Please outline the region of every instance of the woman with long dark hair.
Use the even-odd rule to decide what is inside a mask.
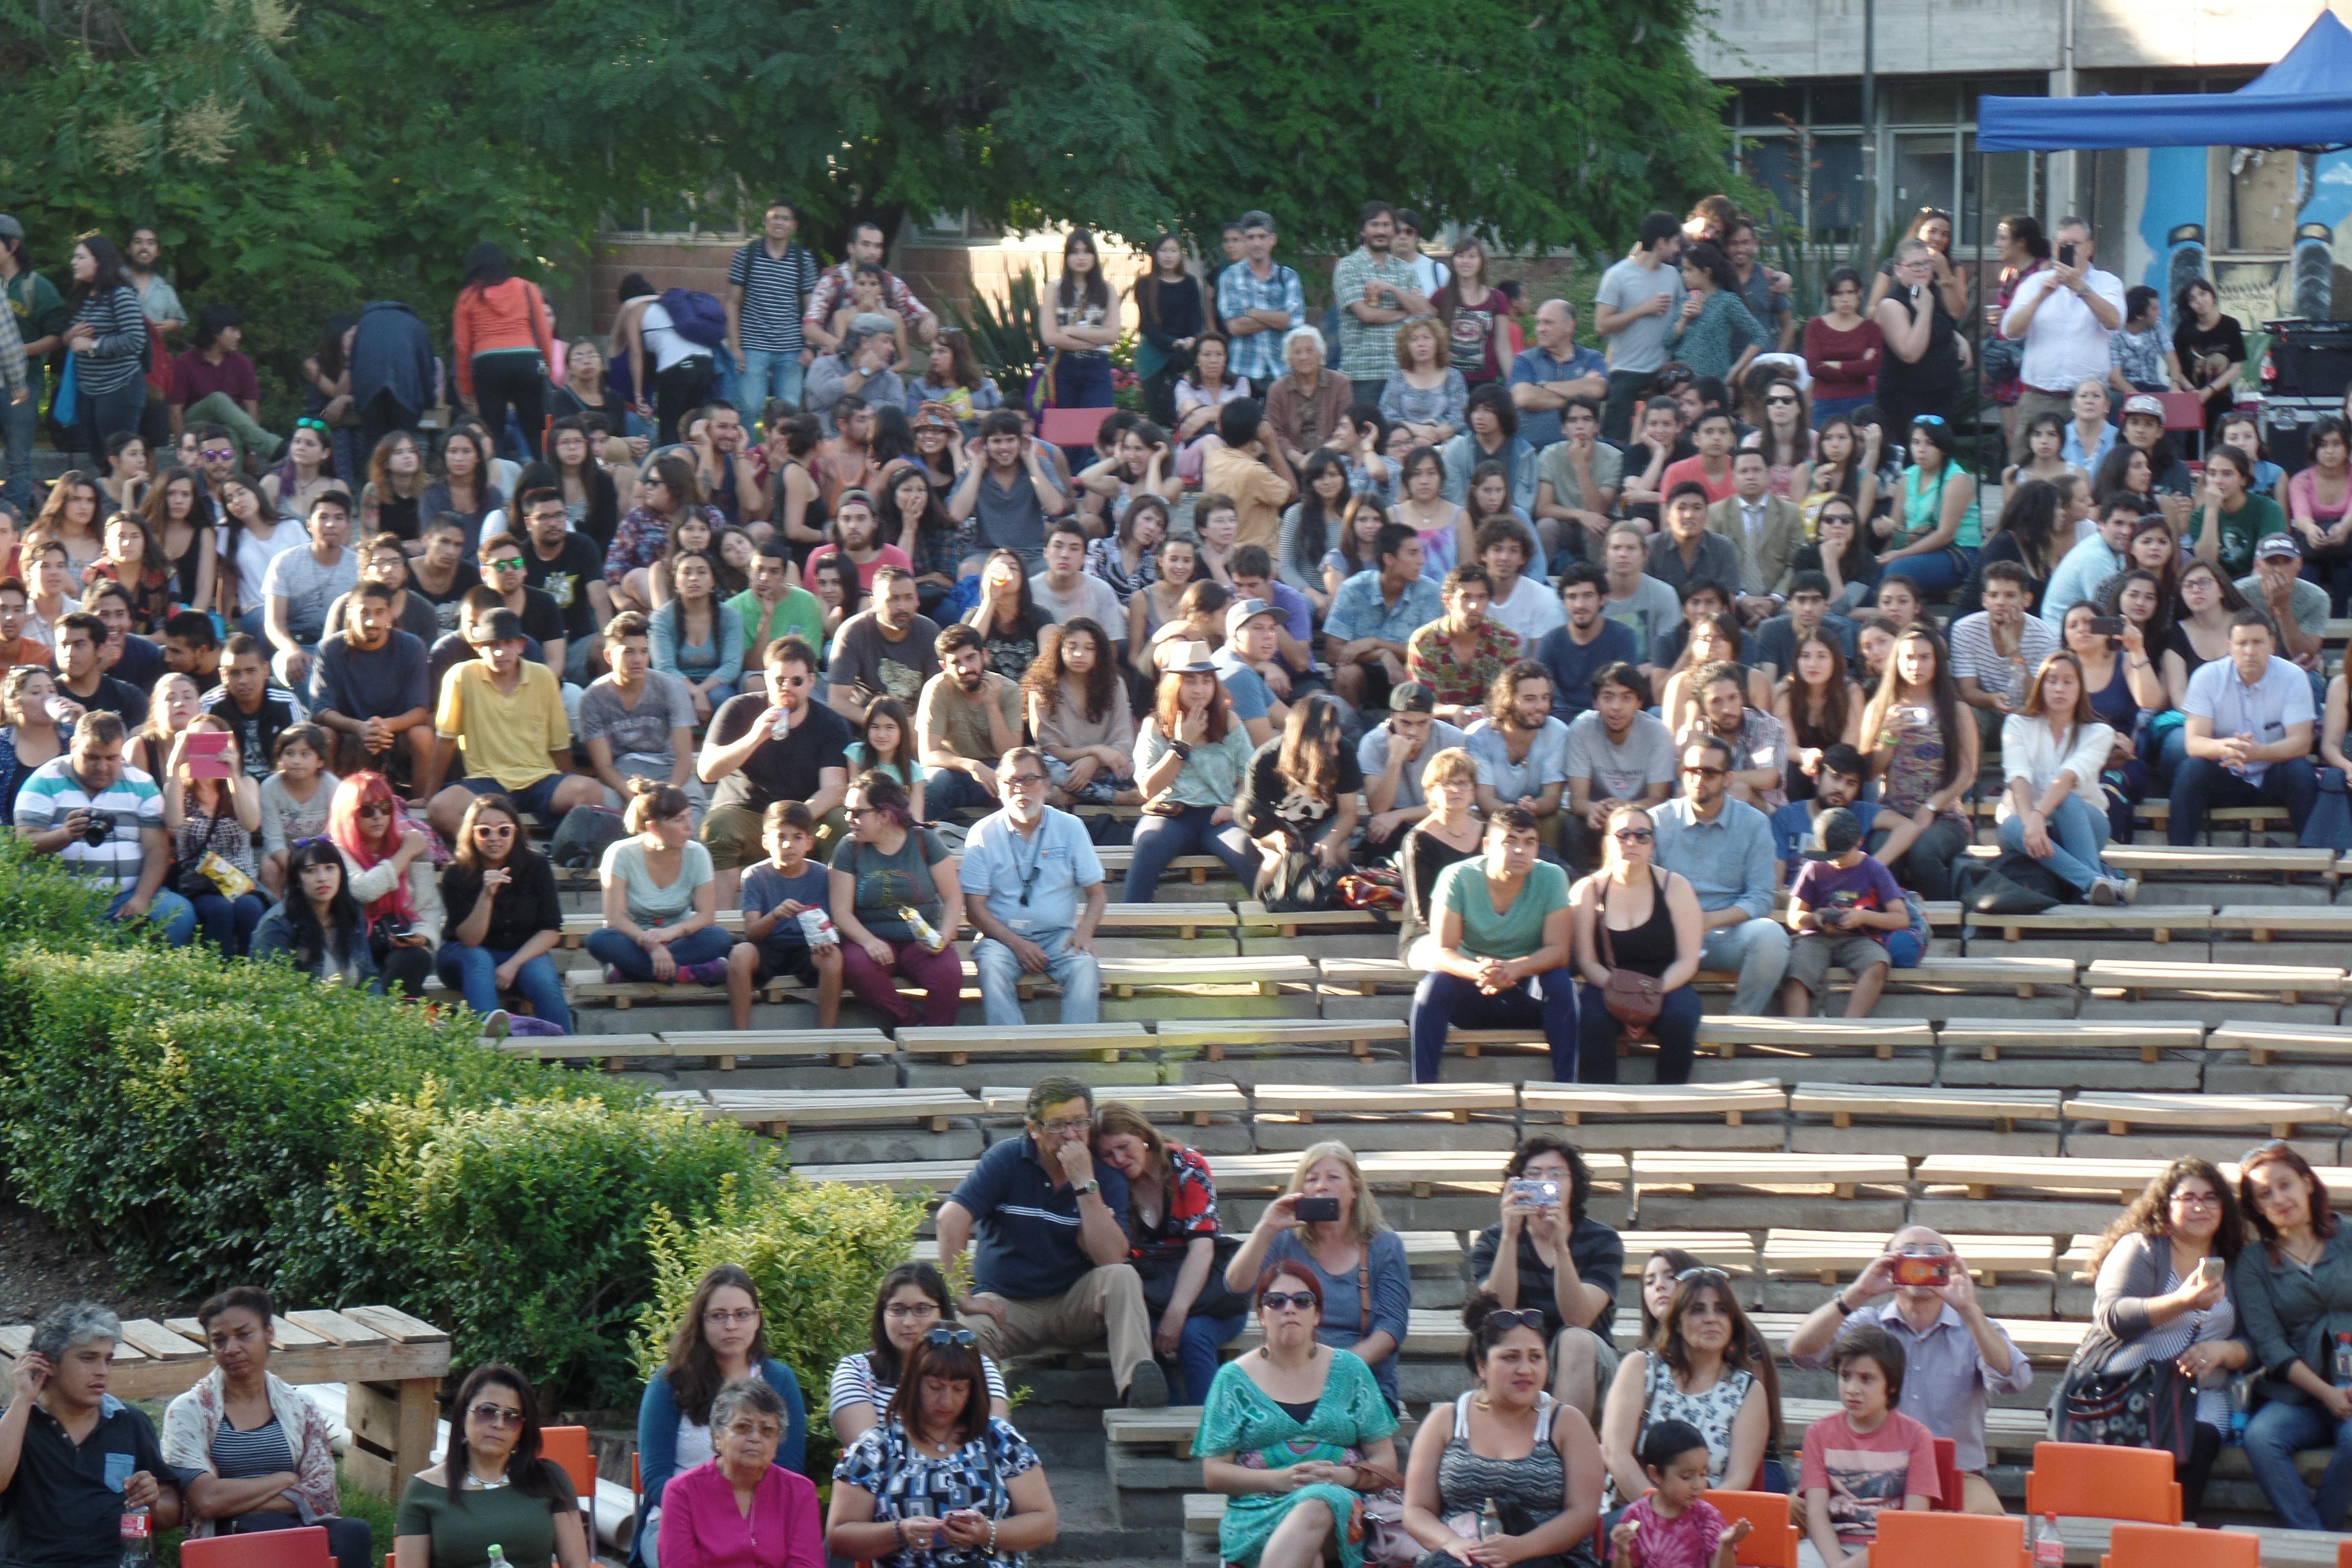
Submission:
[[[422,552],[422,524],[432,517],[422,510],[424,498],[433,482],[425,471],[423,451],[415,434],[395,429],[380,439],[367,462],[367,480],[360,498],[361,532],[367,537],[387,531],[402,541],[404,549],[413,555]]]
[[[164,624],[179,605],[174,595],[175,579],[140,512],[122,510],[108,519],[103,531],[104,552],[85,574],[85,588],[103,581],[119,584],[130,599],[132,634],[160,641]]]
[[[1883,786],[1882,811],[1869,852],[1926,900],[1951,898],[1951,865],[1974,837],[1963,803],[1976,783],[1980,739],[1975,721],[1960,701],[1944,641],[1928,625],[1916,621],[1900,632],[1888,658],[1886,670],[1863,715],[1862,740]]]
[[[1283,511],[1277,540],[1275,566],[1281,580],[1307,598],[1318,616],[1328,612],[1332,595],[1325,586],[1323,563],[1339,527],[1338,518],[1346,511],[1350,493],[1348,458],[1328,447],[1319,447],[1307,455],[1299,499]]]
[[[985,644],[989,669],[1018,684],[1036,658],[1043,629],[1053,623],[1050,616],[1035,605],[1029,577],[1018,552],[1000,548],[990,554],[982,569],[979,603],[961,618],[980,632]]]
[[[1458,240],[1449,260],[1445,279],[1431,301],[1433,311],[1448,331],[1450,363],[1471,387],[1504,379],[1513,355],[1508,327],[1514,312],[1509,300],[1488,277],[1490,257],[1480,241],[1466,233]]]
[[[810,547],[826,542],[821,486],[814,472],[811,458],[824,439],[823,424],[814,415],[793,415],[769,426],[764,447],[769,471],[758,515],[772,525],[793,549],[796,560],[804,557]]]
[[[1852,503],[1857,518],[1867,519],[1874,515],[1880,499],[1878,476],[1882,431],[1871,410],[1865,408],[1851,416],[1838,415],[1822,418],[1814,434],[1813,457],[1791,477],[1791,496],[1799,500],[1809,527],[1815,525],[1821,508],[1831,496],[1841,496]]]
[[[1062,275],[1045,301],[1038,322],[1041,340],[1053,353],[1051,406],[1062,408],[1108,408],[1114,405],[1109,350],[1121,337],[1117,302],[1102,273],[1099,253],[1091,230],[1074,227],[1065,241]]]
[[[1874,524],[1888,542],[1880,554],[1881,575],[1907,577],[1924,599],[1959,586],[1975,568],[1982,537],[1977,479],[1959,467],[1951,428],[1940,416],[1923,415],[1910,422],[1906,437],[1910,465],[1903,469],[1892,512]]]
[[[2110,831],[2102,780],[2116,733],[2090,704],[2083,665],[2074,653],[2063,648],[2047,656],[2031,679],[2021,711],[2007,716],[2002,728],[2002,764],[2005,784],[1997,816],[1999,840],[2005,849],[2042,862],[2056,878],[2095,904],[2112,905],[2122,898],[2126,885],[2106,868],[2103,857]]]
[[[1219,1367],[1218,1350],[1238,1334],[1246,1319],[1246,1303],[1227,1289],[1215,1258],[1238,1244],[1221,1231],[1214,1181],[1208,1162],[1200,1152],[1167,1138],[1134,1106],[1112,1102],[1097,1110],[1095,1131],[1096,1153],[1128,1179],[1130,1264],[1141,1277],[1156,1359],[1178,1364],[1171,1393],[1177,1403],[1204,1402]]]
[[[1780,1426],[1777,1379],[1769,1352],[1738,1302],[1729,1279],[1723,1270],[1702,1264],[1675,1276],[1671,1298],[1654,1337],[1625,1355],[1611,1388],[1601,1427],[1600,1442],[1619,1502],[1640,1496],[1650,1485],[1633,1453],[1643,1427],[1661,1420],[1681,1420],[1696,1428],[1707,1445],[1709,1487],[1727,1490],[1761,1489]]]
[[[141,509],[160,564],[166,564],[173,574],[176,601],[183,605],[209,611],[215,607],[217,574],[217,532],[202,500],[202,479],[194,470],[176,466],[165,468],[148,490]]]
[[[1130,291],[1138,314],[1139,342],[1135,352],[1136,372],[1143,385],[1147,416],[1164,428],[1173,428],[1177,419],[1173,390],[1175,378],[1207,323],[1200,281],[1190,274],[1182,241],[1175,234],[1160,233],[1150,247],[1150,265],[1138,278]]]
[[[255,847],[262,822],[258,781],[243,767],[236,736],[225,720],[199,713],[173,739],[163,778],[163,828],[171,835],[179,887],[195,909],[205,940],[226,957],[245,956],[268,906],[257,887],[260,874]],[[198,733],[227,736],[220,759],[229,769],[226,777],[197,774],[189,753],[190,737]],[[299,933],[303,930],[303,910],[293,910]]]
[[[1094,620],[1082,616],[1071,619],[1047,638],[1023,681],[1027,724],[1046,761],[1059,805],[1078,802],[1113,804],[1131,788],[1136,729],[1113,645],[1105,629]]]
[[[1737,381],[1759,351],[1771,343],[1771,336],[1755,319],[1743,300],[1736,273],[1726,255],[1713,243],[1702,242],[1685,248],[1681,258],[1681,275],[1687,291],[1681,310],[1668,331],[1670,350],[1698,378],[1713,377],[1728,384]]]
[[[878,1287],[870,1322],[869,1350],[845,1354],[834,1369],[829,1388],[828,1415],[843,1446],[850,1446],[882,1419],[896,1395],[908,1358],[933,1328],[960,1326],[948,1285],[933,1263],[917,1261],[901,1264],[886,1274]],[[980,1359],[992,1417],[1003,1419],[1009,1409],[1007,1390],[995,1363],[984,1355]]]
[[[64,546],[72,588],[78,593],[87,580],[88,570],[106,553],[102,525],[106,499],[96,479],[79,469],[69,469],[54,480],[44,504],[25,530],[26,536],[39,535]]]
[[[71,354],[78,402],[71,413],[78,448],[89,454],[94,468],[102,468],[106,440],[114,434],[138,431],[145,405],[144,364],[149,344],[146,320],[125,273],[123,258],[112,240],[93,232],[77,242],[70,258],[72,283],[66,297],[70,317],[62,345]]]
[[[2346,1465],[2332,1461],[2315,1499],[2295,1464],[2298,1451],[2338,1443],[2352,1416],[2352,1391],[2335,1383],[2334,1366],[2341,1324],[2352,1316],[2352,1237],[2331,1209],[2327,1189],[2301,1153],[2285,1142],[2272,1142],[2244,1154],[2239,1163],[2238,1203],[2258,1242],[2242,1251],[2230,1275],[2257,1374],[2254,1395],[2260,1402],[2242,1441],[2248,1462],[2271,1505],[2287,1527],[2316,1531],[2340,1528],[2347,1504]]]
[[[469,556],[479,543],[482,526],[489,512],[505,506],[507,498],[490,478],[495,452],[489,441],[469,424],[453,426],[442,438],[438,456],[439,476],[425,492],[419,504],[422,516],[436,520],[446,513],[456,513],[465,522]]]
[[[357,316],[342,312],[329,318],[310,354],[302,364],[304,413],[325,423],[332,433],[331,444],[337,473],[356,477],[365,456],[359,447],[360,422],[351,388],[350,346],[356,331]]]
[[[287,953],[297,970],[322,983],[337,983],[354,989],[382,990],[382,983],[368,944],[365,921],[349,890],[339,849],[327,839],[310,839],[295,846],[289,854],[286,898],[250,926],[249,953],[256,961]]]
[[[1362,774],[1353,748],[1344,744],[1340,705],[1334,697],[1318,691],[1294,704],[1281,731],[1254,752],[1235,806],[1244,827],[1267,859],[1260,874],[1261,882],[1287,853],[1304,853],[1324,872],[1337,874],[1349,865],[1349,843],[1357,823]]]
[[[1791,802],[1812,798],[1822,752],[1832,746],[1858,742],[1863,702],[1860,691],[1847,675],[1845,659],[1836,637],[1819,629],[1796,637],[1790,671],[1779,683],[1773,710],[1789,739],[1790,748],[1785,771],[1785,789]]]
[[[467,254],[465,279],[453,308],[454,360],[458,398],[469,413],[478,409],[496,445],[504,441],[511,405],[530,459],[540,458],[545,417],[543,390],[555,353],[551,326],[552,317],[537,285],[514,276],[507,254],[494,242],[483,241]]]
[[[286,458],[278,468],[262,477],[263,491],[281,516],[299,519],[307,517],[310,505],[318,494],[331,488],[348,489],[335,475],[330,432],[322,422],[304,416],[289,437]]]
[[[2044,593],[2055,567],[2075,542],[2072,537],[2060,537],[2063,496],[2057,485],[2025,477],[2008,489],[1995,531],[1985,541],[1977,559],[1975,574],[1964,589],[1956,616],[1980,609],[1984,568],[2005,559],[2021,566],[2033,579],[2027,609],[2039,616]]]
[[[591,1568],[592,1557],[573,1483],[564,1468],[544,1456],[541,1410],[530,1382],[509,1366],[486,1365],[468,1373],[450,1406],[449,1436],[442,1461],[410,1479],[401,1499],[394,1528],[395,1568],[433,1568],[486,1562],[495,1543],[513,1568]]]
[[[1184,642],[1169,650],[1158,683],[1154,710],[1141,723],[1134,756],[1135,777],[1147,800],[1135,831],[1130,862],[1120,898],[1127,902],[1151,902],[1161,870],[1181,855],[1214,853],[1244,885],[1255,885],[1259,863],[1247,837],[1236,823],[1234,802],[1253,756],[1246,731],[1234,717],[1205,642]]]
[[[717,709],[733,696],[743,673],[744,641],[740,613],[718,596],[717,563],[708,552],[693,550],[671,560],[672,595],[654,610],[651,621],[655,668],[679,680],[687,689],[699,724],[707,724]]]
[[[1771,492],[1786,499],[1801,500],[1794,491],[1796,474],[1813,456],[1814,436],[1808,423],[1803,394],[1783,363],[1757,367],[1746,379],[1758,415],[1757,428],[1742,445],[1764,451],[1768,467],[1768,486]]]
[[[954,588],[956,569],[955,525],[919,459],[908,459],[892,464],[883,474],[876,492],[880,514],[879,538],[893,542],[909,562],[925,611]]]
[[[608,585],[624,591],[616,596],[649,612],[656,601],[647,573],[667,555],[674,530],[688,516],[699,517],[713,533],[725,523],[717,509],[704,504],[692,458],[672,450],[655,457],[639,480],[635,505],[621,519],[606,553],[604,573]]]
[[[1868,532],[1853,500],[1834,493],[1823,500],[1816,518],[1816,542],[1800,547],[1791,556],[1790,569],[1775,590],[1784,595],[1791,591],[1797,574],[1817,570],[1827,579],[1828,612],[1838,616],[1852,616],[1872,595],[1877,581],[1877,559],[1869,547]]]
[[[616,483],[597,459],[597,443],[582,417],[567,415],[551,422],[547,441],[547,463],[555,474],[556,487],[562,491],[567,520],[572,531],[593,540],[600,552],[608,550],[619,520]]]
[[[662,1499],[670,1478],[710,1459],[714,1451],[712,1405],[722,1386],[747,1378],[760,1378],[781,1397],[788,1415],[774,1463],[796,1474],[806,1468],[807,1417],[803,1394],[793,1371],[770,1353],[763,1310],[756,1284],[748,1271],[736,1264],[721,1264],[705,1273],[673,1331],[664,1364],[648,1381],[640,1403],[637,1426],[640,1492],[638,1530],[628,1561],[638,1568],[651,1568],[657,1563]]]
[[[2310,464],[2287,479],[2284,499],[2293,530],[2298,534],[2305,560],[2300,574],[2329,590],[2332,614],[2342,615],[2352,603],[2352,424],[2332,414],[2314,422],[2305,439]]]
[[[464,812],[451,863],[442,869],[441,887],[448,936],[436,953],[436,968],[445,985],[461,994],[468,1005],[486,1018],[499,1010],[501,992],[520,991],[539,1019],[569,1033],[571,1018],[560,977],[547,956],[562,938],[562,912],[550,862],[524,839],[517,807],[506,795],[492,793],[477,795]]]
[[[1168,533],[1170,512],[1168,501],[1155,493],[1135,495],[1122,512],[1113,531],[1107,537],[1091,541],[1087,549],[1086,570],[1109,585],[1124,605],[1129,603],[1138,591],[1146,589],[1159,578],[1158,548]]]
[[[1830,418],[1852,416],[1870,402],[1884,357],[1884,339],[1879,328],[1863,313],[1864,286],[1860,273],[1848,265],[1831,270],[1823,283],[1827,312],[1806,321],[1801,340],[1802,353],[1812,379],[1813,416],[1824,426]]]

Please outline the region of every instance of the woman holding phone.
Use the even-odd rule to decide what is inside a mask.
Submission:
[[[268,906],[257,886],[259,872],[254,847],[262,825],[258,782],[244,770],[234,734],[224,719],[200,713],[173,740],[162,804],[165,830],[172,834],[179,887],[195,909],[205,940],[227,956],[244,957]]]
[[[1407,1330],[1411,1296],[1410,1268],[1401,1237],[1387,1226],[1353,1153],[1343,1142],[1329,1141],[1312,1145],[1300,1155],[1286,1190],[1269,1205],[1225,1270],[1225,1284],[1236,1293],[1256,1288],[1263,1268],[1276,1263],[1312,1270],[1318,1285],[1319,1320],[1313,1335],[1321,1344],[1349,1352],[1367,1364],[1391,1406],[1398,1405],[1396,1352]]]

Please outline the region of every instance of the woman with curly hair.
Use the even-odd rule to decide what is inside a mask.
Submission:
[[[1058,805],[1081,801],[1111,805],[1133,790],[1133,759],[1136,728],[1113,644],[1105,629],[1093,619],[1080,616],[1050,634],[1022,681],[1026,721],[1046,758]]]

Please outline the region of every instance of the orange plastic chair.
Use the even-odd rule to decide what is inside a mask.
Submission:
[[[2132,1521],[2162,1525],[2180,1525],[2183,1516],[2182,1491],[2174,1476],[2174,1459],[2169,1451],[2047,1441],[2036,1444],[2026,1489],[2025,1512]]]
[[[541,1429],[542,1457],[562,1468],[571,1479],[583,1513],[583,1527],[589,1529],[589,1539],[593,1542],[593,1509],[598,1474],[587,1427],[576,1426],[548,1426]]]
[[[1869,1558],[1875,1568],[1946,1568],[1964,1564],[1969,1568],[2004,1568],[2004,1564],[2032,1568],[2022,1518],[1886,1509],[1876,1516],[1877,1533]]]
[[[1752,1533],[1738,1545],[1736,1560],[1740,1568],[1797,1568],[1800,1531],[1790,1522],[1790,1499],[1785,1494],[1733,1490],[1708,1490],[1704,1496],[1730,1523],[1745,1518],[1753,1523]]]
[[[332,1568],[328,1531],[320,1526],[226,1537],[218,1536],[184,1541],[179,1557],[184,1568]]]
[[[2352,1541],[2347,1541],[2339,1544],[2336,1558],[2336,1568],[2352,1568]]]
[[[2102,1568],[2261,1568],[2260,1537],[2194,1529],[2120,1522],[2114,1527],[2108,1552],[2102,1558]]]

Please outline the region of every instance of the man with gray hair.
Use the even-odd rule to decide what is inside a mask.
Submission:
[[[856,394],[872,405],[905,406],[905,384],[894,367],[898,343],[895,326],[888,315],[866,311],[852,318],[837,349],[816,358],[806,370],[804,406],[819,414],[828,437],[836,434],[833,411],[844,395]]]
[[[1016,988],[1023,974],[1049,973],[1062,990],[1060,1023],[1084,1025],[1099,1020],[1100,974],[1093,943],[1107,900],[1103,868],[1083,822],[1046,803],[1052,782],[1042,749],[1025,744],[1004,752],[996,765],[1003,808],[971,826],[958,870],[969,916],[981,935],[973,946],[987,1023],[1016,1030],[1025,1022]]]
[[[13,1364],[8,1405],[0,1416],[0,1513],[7,1526],[0,1540],[0,1562],[42,1568],[113,1568],[122,1554],[121,1519],[142,1508],[151,1531],[174,1527],[182,1521],[182,1476],[165,1464],[154,1428],[145,1415],[107,1393],[111,1357],[121,1329],[115,1313],[96,1303],[78,1300],[55,1308],[36,1324],[28,1349]]]
[[[995,1359],[1087,1349],[1107,1340],[1116,1383],[1128,1406],[1159,1408],[1167,1404],[1168,1378],[1155,1358],[1140,1278],[1129,1261],[1129,1184],[1116,1166],[1092,1161],[1092,1090],[1078,1079],[1055,1076],[1039,1079],[1027,1096],[1024,1136],[992,1144],[938,1212],[937,1233],[940,1270],[952,1279],[966,1247],[977,1232],[971,1291],[956,1301],[984,1354]]]
[[[2030,435],[2033,418],[2045,412],[2072,420],[2072,389],[2084,378],[2105,378],[2111,365],[2110,342],[2125,320],[2125,287],[2117,276],[2094,268],[2095,241],[2086,219],[2072,216],[2061,218],[2052,230],[2054,247],[2052,263],[2021,281],[1998,328],[2003,339],[2024,343],[2020,376],[2021,384],[2011,441],[2011,462],[2024,463],[2031,459]]]

